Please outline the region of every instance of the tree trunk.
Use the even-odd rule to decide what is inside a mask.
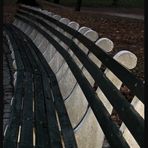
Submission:
[[[39,6],[37,2],[35,1],[37,0],[17,0],[16,4],[17,2],[19,5],[19,3],[28,5],[33,6]]]
[[[118,6],[117,2],[119,1],[117,0],[113,0],[112,6],[118,7],[116,6]]]
[[[77,0],[76,6],[75,9],[76,11],[80,11],[80,9],[82,4],[82,0]]]
[[[60,0],[54,0],[54,3],[59,4]]]

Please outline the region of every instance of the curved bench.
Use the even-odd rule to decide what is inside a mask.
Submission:
[[[77,146],[81,148],[86,147],[102,147],[104,138],[104,133],[111,147],[128,147],[132,145],[131,141],[126,140],[126,134],[122,134],[116,124],[111,121],[110,116],[113,108],[117,111],[122,120],[127,126],[131,133],[130,135],[135,138],[137,142],[135,146],[141,145],[139,146],[143,147],[143,137],[138,135],[143,135],[143,119],[139,113],[133,108],[133,104],[128,103],[124,96],[120,92],[119,90],[122,84],[126,84],[130,90],[134,92],[138,99],[138,104],[142,102],[143,105],[143,83],[130,73],[127,69],[131,69],[135,67],[137,62],[136,56],[132,53],[128,51],[122,51],[118,53],[112,58],[107,53],[113,49],[113,42],[106,38],[99,38],[99,35],[94,31],[86,27],[80,27],[78,23],[69,20],[60,16],[44,10],[23,5],[21,5],[16,15],[16,18],[13,24],[27,35],[38,48],[40,52],[39,55],[41,61],[45,68],[40,68],[45,74],[47,69],[51,69],[56,77],[63,100],[76,137]],[[106,67],[104,72],[100,69],[102,62]],[[98,87],[96,91],[93,89],[95,81],[99,87]],[[18,69],[19,65],[16,66],[16,62],[13,63],[14,67]],[[57,92],[54,91],[54,86],[49,86],[52,88],[56,95]],[[121,132],[126,131],[126,126],[123,131],[121,127]],[[52,78],[48,72],[47,77]],[[129,119],[127,118],[127,114],[129,115]],[[135,121],[135,125],[131,124]],[[12,58],[14,59],[13,51]],[[14,61],[17,61],[16,56]],[[46,60],[46,63],[43,58],[43,56]],[[73,143],[73,147],[75,147]]]

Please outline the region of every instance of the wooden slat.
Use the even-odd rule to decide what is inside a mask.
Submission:
[[[118,145],[119,146],[120,145],[120,147],[122,147],[122,144],[125,145],[123,146],[125,148],[126,147],[126,144],[123,144],[125,142],[126,143],[124,140],[123,141],[121,139],[123,139],[121,137],[123,137],[119,134],[120,132],[119,132],[119,129],[117,129],[117,127],[112,122],[110,122],[110,118],[109,118],[109,115],[107,115],[105,110],[107,109],[103,108],[103,109],[106,109],[102,111],[102,106],[98,105],[97,101],[98,102],[98,99],[96,100],[97,102],[92,101],[96,96],[92,95],[92,93],[91,93],[92,91],[90,92],[90,90],[87,90],[88,93],[87,95],[89,95],[92,98],[89,100],[89,103],[91,101],[93,105],[93,106],[95,105],[96,106],[94,110],[96,110],[95,112],[96,112],[98,119],[99,123],[102,122],[102,129],[103,129],[103,131],[106,131],[107,132],[107,135],[108,133],[112,133],[113,134],[116,133],[116,134],[114,135],[115,137],[111,136],[112,141],[114,139],[115,140],[114,142],[116,143],[113,144],[111,141],[112,145],[114,145],[115,144],[117,146]],[[54,93],[56,93],[57,88],[54,87],[54,84],[52,83],[52,86],[54,91],[55,90],[55,92]],[[60,105],[62,103],[56,104],[59,105],[59,107],[58,108],[60,108]],[[122,144],[119,141],[121,140],[123,142]],[[109,124],[108,125],[103,123],[108,123],[109,122]],[[79,76],[80,78],[79,79],[82,79],[82,77],[80,77],[80,75]],[[108,118],[105,122],[105,119]],[[87,83],[85,85],[87,87],[88,85],[86,85]],[[116,130],[116,132],[113,131]],[[48,65],[46,65],[48,67]],[[75,73],[77,73],[76,71]],[[102,121],[101,119],[103,119]],[[108,135],[109,137],[110,135]],[[99,110],[98,110],[99,107]],[[91,106],[92,107],[92,105]],[[62,123],[60,122],[60,123]],[[107,129],[109,129],[107,130]],[[43,59],[44,60],[44,59]],[[74,68],[75,69],[75,68]],[[83,85],[83,84],[82,85]],[[100,102],[101,103],[101,102]],[[98,110],[98,111],[97,110]],[[118,132],[119,132],[119,133]],[[118,133],[118,134],[117,133]],[[119,136],[120,135],[120,136]],[[118,136],[119,136],[119,137]],[[115,138],[116,137],[116,138]],[[120,138],[119,137],[120,137]],[[119,138],[119,139],[118,139]],[[116,140],[115,139],[116,139]],[[118,140],[117,139],[118,139]],[[120,139],[120,140],[119,139]],[[119,140],[119,141],[118,141]],[[124,141],[124,142],[123,141]],[[120,144],[119,143],[120,143]],[[119,145],[118,145],[119,144]],[[127,147],[128,147],[128,146]]]
[[[50,140],[48,134],[47,126],[47,122],[45,110],[45,104],[44,99],[45,99],[44,97],[42,85],[42,80],[40,75],[34,75],[34,92],[35,96],[34,100],[35,110],[35,130],[36,142],[35,147],[37,148],[41,147],[44,148],[48,148],[50,147],[49,143],[50,145]]]
[[[16,33],[13,29],[11,25],[9,25],[9,29],[12,33],[13,31],[12,36],[15,40],[18,46],[18,49],[19,53],[24,65],[26,71],[30,71],[31,73],[32,69],[31,64],[28,59],[28,55],[27,57],[25,50],[26,52],[26,48],[25,47],[23,38],[19,38],[21,37],[17,34]]]
[[[21,124],[21,117],[22,113],[21,108],[23,100],[23,82],[24,76],[23,72],[18,72],[17,77],[16,85],[14,93],[14,98],[12,107],[12,111],[9,125],[7,129],[7,131],[5,135],[4,142],[4,148],[16,148],[17,146],[18,135],[19,131],[19,127]]]
[[[46,94],[45,99],[45,103],[46,109],[45,107],[47,114],[46,114],[48,121],[48,129],[50,136],[50,145],[54,147],[54,145],[57,147],[61,147],[60,135],[57,134],[60,134],[58,130],[56,118],[55,114],[54,116],[55,112],[54,107],[52,101],[53,101],[51,97],[50,99],[51,96],[52,95],[47,92],[50,91],[46,88],[49,88],[49,84],[45,81],[46,83],[43,89],[44,89],[44,95]],[[34,60],[36,59],[37,61],[36,60],[37,63],[36,63],[33,63],[37,65],[33,66],[36,70],[40,71],[38,69],[40,69],[41,66],[39,65],[41,64],[36,64],[40,61],[36,58],[35,59],[34,58],[33,56],[35,55],[31,53],[30,50],[32,50],[30,44],[29,46],[29,42],[26,42],[25,46],[26,44],[28,48],[26,48],[26,50],[28,57],[32,56],[31,63],[35,62],[36,61]],[[22,34],[17,31],[19,30],[14,27],[13,29],[19,34],[21,38],[23,38]],[[46,89],[48,90],[45,91],[45,89]],[[45,79],[44,76],[43,78]]]
[[[97,118],[99,123],[100,123],[102,128],[106,135],[110,143],[114,146],[120,145],[120,147],[128,147],[128,146],[121,134],[119,130],[110,120],[109,115],[107,112],[107,111],[103,105],[99,100],[99,99],[94,93],[93,89],[89,85],[86,79],[84,81],[84,78],[79,70],[75,63],[70,59],[72,58],[68,58],[67,61],[71,69],[75,75],[77,77],[82,88]],[[57,82],[53,75],[53,80],[51,86],[55,99],[59,99],[57,100],[55,100],[55,105],[57,110],[60,114],[59,115],[59,120],[61,115],[62,118],[61,110],[62,111],[63,109],[61,108],[62,102],[59,98],[57,92],[59,91],[56,84]],[[42,56],[40,52],[36,49],[36,54],[37,52],[40,59],[45,67],[45,70],[51,74],[50,68],[44,58],[42,58]],[[61,127],[64,131],[65,127],[67,130],[67,125],[65,125],[66,118],[61,119],[60,121]],[[67,140],[67,138],[69,135],[69,131],[65,132],[65,138],[64,140]],[[68,53],[64,53],[66,57],[70,57],[66,54]],[[62,48],[58,46],[59,50],[60,49]],[[55,43],[55,42],[53,39],[52,41]],[[108,123],[109,124],[104,124],[104,123]],[[72,67],[74,68],[71,68]],[[103,119],[105,120],[102,120]],[[112,136],[113,135],[115,136]],[[67,144],[67,141],[66,142]]]
[[[11,44],[12,44],[15,56],[16,63],[17,67],[17,70],[24,70],[24,66],[22,60],[20,56],[20,54],[18,50],[19,47],[18,46],[16,43],[16,42],[12,36],[12,35],[9,30],[8,25],[6,26],[5,24],[4,29],[9,37]]]
[[[26,121],[25,117],[26,118],[28,117],[26,117],[28,112],[30,113],[28,115],[32,115],[31,112],[33,111],[29,112],[29,108],[31,104],[28,100],[28,105],[26,101],[25,102],[23,102],[24,108],[22,109],[25,110],[22,114],[23,122],[22,120],[22,125],[21,125],[18,127],[22,130],[17,134],[20,134],[21,140],[20,148],[21,147],[26,147],[26,145],[31,148],[32,146],[33,141],[32,138],[32,127],[33,119],[31,119],[32,121],[29,121],[28,123],[28,118]],[[24,49],[24,46],[22,46],[23,44],[23,40],[20,40],[16,34],[11,27],[12,26],[7,26],[9,27],[9,31],[13,34],[12,36],[13,38],[16,42],[18,46],[18,52],[19,52],[21,56],[20,56],[22,61],[23,61],[25,69],[29,69],[30,67],[29,63],[28,63],[25,61],[29,61],[28,60],[24,52],[23,53]],[[29,84],[23,84],[25,85],[25,95],[23,100],[25,99],[26,100],[31,98],[28,96],[32,94],[32,82],[29,88]],[[28,77],[26,83],[30,83],[31,82]],[[22,107],[22,104],[20,104],[20,107]],[[26,92],[27,91],[29,90],[29,92]],[[30,79],[31,77],[29,75]],[[30,92],[31,94],[28,93]],[[24,103],[26,104],[25,106]],[[12,116],[13,118],[13,115]]]
[[[34,58],[35,58],[33,54],[32,56],[31,50],[32,50],[30,45],[29,44],[25,39],[22,35],[22,33],[18,32],[18,29],[12,25],[11,24],[11,28],[16,35],[20,39],[20,43],[23,38],[24,38],[23,43],[22,41],[23,47],[23,49],[21,49],[28,59],[27,62],[28,60],[30,65],[28,66],[32,67],[29,69],[32,69],[32,73],[38,73],[36,74],[41,73],[39,68]]]
[[[53,95],[52,97],[51,90],[49,80],[46,76],[43,76],[42,79],[44,87],[45,103],[47,115],[46,114],[48,123],[48,128],[50,139],[50,144],[52,148],[62,148],[61,137],[59,129],[57,120],[56,116],[56,112],[53,100]]]
[[[79,50],[75,50],[76,53],[78,57],[85,66],[89,71],[89,72],[98,83],[100,87],[111,103],[115,108],[118,112],[120,116],[134,136],[139,144],[142,146],[143,144],[143,138],[138,135],[143,135],[144,131],[144,122],[142,118],[141,117],[127,101],[121,94],[117,89],[100,70],[95,64],[91,62],[84,53],[77,48]],[[67,56],[68,58],[68,53],[48,34],[44,31],[38,27],[37,27],[39,31],[40,32],[51,42],[65,59],[67,63],[70,61],[66,60]],[[54,33],[56,32],[56,34],[61,35],[61,37],[65,38],[65,42],[66,41],[66,37],[62,37],[64,36],[56,31],[56,30],[52,29],[51,31],[55,30],[54,31]],[[132,124],[133,120],[136,124],[133,126]],[[130,115],[129,116],[129,118],[127,118],[126,114]],[[73,46],[71,46],[71,50],[73,48],[74,50]],[[140,128],[137,128],[137,126],[139,127],[140,125]],[[95,74],[98,73],[97,75]],[[43,24],[45,24],[44,22]],[[47,27],[47,24],[46,25]]]
[[[106,81],[106,77],[104,80],[104,77],[102,73],[98,73],[100,74],[99,77],[94,75],[96,72],[100,72],[99,71],[95,71],[95,66],[93,67],[89,67],[92,66],[90,61],[86,59],[84,55],[82,53],[78,52],[77,54],[78,54],[80,58],[84,63],[89,70],[90,71],[92,71],[92,75],[93,75],[95,79],[101,80],[101,85],[104,90],[104,91],[108,97],[108,98],[112,98],[110,100],[122,117],[126,122],[126,125],[128,122],[128,125],[130,128],[133,128],[132,131],[134,134],[138,142],[139,142],[142,147],[143,143],[140,143],[142,140],[143,139],[139,139],[139,130],[141,134],[141,130],[143,133],[143,130],[139,129],[135,129],[132,127],[130,127],[131,126],[130,121],[134,119],[134,120],[139,122],[142,128],[143,128],[141,122],[140,118],[137,118],[137,119],[133,116],[134,114],[135,115],[138,117],[137,115],[139,115],[134,112],[133,108],[132,108],[121,99],[122,100],[116,100],[120,102],[117,103],[116,101],[113,101],[113,96],[114,98],[118,97],[122,98],[118,93],[117,91],[113,91],[112,92],[111,94],[107,93],[106,92],[106,86],[108,86],[108,82]],[[81,80],[77,77],[81,75],[78,75],[74,70],[73,72],[78,79],[77,79],[79,82],[81,86],[84,91],[85,95],[87,95],[88,98],[86,99],[92,99],[86,91],[86,90],[90,90],[90,93],[91,91],[94,97],[94,95],[89,86],[86,80],[84,79]],[[55,79],[50,83],[52,83],[52,87],[51,88],[53,91],[54,95],[58,97],[57,93],[54,91],[59,89],[58,88],[55,84],[56,80]],[[70,65],[72,69],[76,68],[76,71],[80,73],[79,69],[74,65],[71,64],[75,64],[71,61],[69,63],[69,67]],[[60,46],[58,46],[55,41],[51,39],[49,40],[53,42],[51,43],[54,43],[57,48],[57,49],[61,49]],[[109,142],[111,142],[112,144],[116,144],[114,143],[113,142],[113,138],[111,139],[108,134],[107,137],[109,138]],[[112,88],[112,84],[109,83],[109,85],[108,89],[111,90],[113,89],[114,90],[114,87]],[[130,118],[130,120],[128,119],[126,119],[125,113],[129,114]],[[124,106],[123,111],[118,106],[118,104],[121,104],[121,106]],[[97,111],[97,109],[93,103],[92,105],[94,110]],[[65,59],[66,57],[68,61],[69,60],[71,59],[67,57],[69,56],[67,55],[65,55]],[[111,124],[108,119],[108,123],[111,127]],[[119,131],[117,130],[115,130],[117,128],[113,127],[115,128],[114,130],[117,132]],[[118,136],[116,137],[116,133],[114,138],[119,138],[118,137]],[[106,113],[104,109],[104,116],[105,114]],[[103,106],[100,106],[100,110],[101,108]],[[133,114],[132,116],[131,113],[131,111],[132,113]],[[100,118],[96,115],[98,118],[98,119]],[[49,35],[48,38],[50,38]],[[44,70],[47,71],[49,70]],[[51,79],[51,74],[50,77]],[[137,84],[138,85],[141,83]],[[121,140],[120,138],[119,141]],[[85,85],[86,83],[86,87]],[[110,87],[111,89],[109,89]],[[61,52],[62,54],[62,51]],[[64,55],[64,52],[63,53]],[[112,95],[113,94],[115,95]],[[103,108],[102,109],[103,111]],[[129,110],[126,110],[127,109]],[[127,112],[128,111],[130,112]]]
[[[21,130],[20,141],[19,148],[26,148],[27,145],[27,148],[32,148],[33,146],[33,89],[32,85],[33,87],[33,83],[32,74],[30,73],[25,73],[25,79],[24,86],[25,90],[24,95],[23,108],[22,123]]]
[[[65,144],[65,147],[69,147],[68,148],[72,146],[75,147],[77,147],[76,141],[75,139],[73,130],[67,113],[62,96],[60,92],[56,78],[54,74],[46,61],[43,56],[39,51],[37,48],[29,38],[24,34],[26,37],[27,42],[31,42],[30,43],[32,46],[33,51],[31,49],[32,55],[33,53],[36,60],[36,61],[42,70],[42,72],[47,74],[50,80],[51,82],[52,80],[52,84],[51,84],[54,97],[55,97],[55,105],[57,112],[59,116],[60,124],[61,124],[62,132]]]

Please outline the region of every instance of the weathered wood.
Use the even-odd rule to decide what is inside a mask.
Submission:
[[[71,125],[67,114],[66,109],[64,105],[63,99],[61,95],[57,84],[56,79],[54,75],[50,75],[54,72],[51,72],[51,70],[47,63],[46,62],[44,58],[43,60],[41,53],[37,50],[35,50],[35,51],[42,63],[47,73],[49,78],[51,78],[51,87],[54,98],[55,106],[56,109],[59,117],[61,128],[61,130],[65,146],[65,147],[74,146],[72,147],[77,147],[76,144],[73,133]]]
[[[10,44],[8,44],[13,46],[13,50],[15,54],[15,58],[17,65],[16,63],[17,70],[24,70],[24,67],[23,62],[20,56],[20,54],[18,50],[19,49],[18,45],[17,45],[15,40],[13,39],[12,34],[11,35],[8,29],[9,28],[5,28],[8,26],[4,26],[6,27],[4,28],[6,32],[8,35],[9,36],[5,36],[9,38],[7,39],[10,40]]]
[[[24,93],[23,104],[22,109],[23,107],[22,112],[22,121],[21,130],[19,146],[21,148],[25,148],[27,146],[28,148],[32,148],[33,146],[33,128],[34,124],[33,119],[34,121],[33,116],[33,96],[34,98],[33,93],[33,83],[32,74],[30,73],[25,73],[25,77],[24,88],[25,88]]]
[[[21,43],[21,39],[23,38],[24,39],[22,43],[23,45],[23,49],[22,47],[23,53],[24,53],[26,58],[29,58],[27,60],[29,65],[26,66],[28,66],[27,69],[29,66],[29,71],[30,69],[32,73],[36,73],[37,74],[41,73],[41,70],[40,70],[38,65],[37,64],[35,58],[34,60],[34,56],[31,52],[32,49],[30,44],[28,43],[24,37],[23,35],[22,37],[22,33],[21,35],[19,31],[18,33],[18,29],[16,29],[13,25],[12,30],[13,30],[15,35],[18,36],[18,37]],[[24,61],[26,61],[25,59]]]
[[[34,82],[34,94],[35,92],[34,101],[34,108],[35,124],[34,122],[35,126],[35,138],[36,136],[35,141],[36,141],[35,143],[36,147],[43,147],[45,148],[50,147],[50,140],[48,136],[47,123],[47,121],[45,109],[45,100],[44,96],[45,97],[43,93],[42,82],[41,76],[37,75],[35,75],[33,76]]]
[[[61,126],[65,147],[67,147],[71,146],[76,147],[76,143],[74,137],[71,125],[67,114],[66,111],[63,100],[60,94],[59,90],[59,87],[58,89],[57,84],[55,85],[56,78],[55,78],[54,74],[50,69],[50,68],[43,58],[43,57],[36,47],[34,45],[29,38],[26,38],[27,41],[31,43],[32,47],[34,50],[34,54],[36,54],[35,58],[39,64],[42,68],[43,71],[46,71],[49,77],[50,79],[51,77],[52,86],[51,84],[53,93],[55,100],[55,104],[56,108],[59,118]],[[43,70],[43,66],[44,67],[49,67],[45,69],[45,68]],[[41,63],[44,63],[42,66],[41,65]],[[38,56],[39,58],[39,59],[37,58]],[[58,91],[59,93],[57,93]],[[33,53],[33,50],[32,51]]]
[[[48,126],[48,130],[50,138],[50,143],[51,147],[60,147],[62,148],[61,137],[58,125],[57,117],[56,116],[56,112],[54,104],[54,99],[52,95],[52,92],[50,88],[50,82],[49,84],[50,80],[47,78],[45,77],[47,76],[44,76],[42,77],[43,81],[44,92],[45,98],[45,103],[47,115]]]
[[[9,147],[16,148],[17,146],[19,130],[19,126],[21,125],[21,119],[22,115],[21,108],[23,100],[23,85],[24,81],[23,83],[24,77],[23,72],[18,72],[17,76],[17,80],[15,89],[14,94],[14,99],[12,109],[11,115],[10,122],[8,126],[7,131],[5,135],[4,144],[4,148],[11,148]]]
[[[32,97],[29,95],[32,95],[32,85],[31,80],[28,79],[31,78],[29,74],[28,78],[26,78],[26,75],[25,77],[26,81],[24,83],[25,88],[24,92],[23,103],[19,104],[19,108],[20,106],[22,111],[22,116],[18,117],[19,119],[17,120],[23,120],[19,122],[21,122],[21,125],[19,125],[19,129],[18,134],[20,140],[18,142],[18,136],[17,138],[17,139],[16,139],[20,146],[21,147],[26,147],[27,144],[28,147],[32,147],[33,139],[32,141],[32,136],[33,132],[32,131],[33,116],[32,115],[31,112],[33,111],[28,109],[32,107],[32,103],[30,103],[29,100],[30,100],[31,101],[32,101]],[[21,45],[24,43],[21,43],[21,40],[19,40],[18,36],[15,36],[16,33],[13,33],[14,36],[13,37],[16,41],[17,39],[17,44],[19,47],[19,51],[19,52],[23,52],[20,49],[24,49],[23,48]],[[9,29],[12,33],[13,29],[10,27],[9,28]],[[13,124],[12,128],[16,127]],[[14,116],[12,113],[12,118],[14,118]],[[12,107],[14,107],[14,103],[12,105]],[[25,57],[23,53],[23,58]],[[17,76],[19,75],[17,71]],[[13,102],[16,100],[14,99],[13,99]],[[22,59],[23,61],[25,60],[23,59]],[[28,104],[28,105],[26,104],[27,102]],[[30,118],[29,120],[27,119]],[[27,66],[29,66],[28,64]],[[16,93],[18,93],[17,91]],[[27,99],[28,99],[29,99],[28,101]],[[30,117],[30,116],[32,116],[32,117]],[[25,68],[26,70],[26,67]],[[18,82],[18,79],[17,80]],[[26,84],[27,83],[29,84]]]
[[[80,11],[82,3],[82,0],[77,0],[76,3],[75,7],[75,11]]]

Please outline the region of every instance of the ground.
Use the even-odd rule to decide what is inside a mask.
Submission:
[[[73,21],[74,21],[78,22],[81,26],[85,26],[89,27],[98,32],[100,37],[105,37],[109,38],[113,41],[115,46],[114,49],[114,53],[120,50],[124,49],[129,50],[135,54],[138,58],[138,62],[136,67],[133,71],[133,72],[138,78],[143,79],[144,79],[144,21],[142,20],[130,19],[118,17],[106,16],[99,14],[97,10],[95,9],[91,10],[89,7],[89,11],[75,12],[72,10],[65,9],[51,6],[52,5],[46,5],[42,4],[42,8],[43,7],[64,17],[66,17]],[[12,22],[14,14],[15,14],[16,7],[9,6],[5,7],[4,8],[4,22]],[[90,11],[92,12],[94,13],[90,13]]]

